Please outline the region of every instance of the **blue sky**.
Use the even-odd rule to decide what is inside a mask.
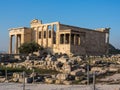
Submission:
[[[43,23],[47,23],[57,21],[59,21],[64,24],[72,25],[81,27],[94,29],[99,28],[109,27],[111,28],[110,35],[110,43],[112,43],[116,48],[120,48],[120,0],[0,0],[0,51],[3,50],[7,51],[8,50],[9,42],[9,32],[8,30],[9,28],[18,27],[24,26],[29,27],[30,25],[30,21],[33,19],[39,19],[43,21]]]

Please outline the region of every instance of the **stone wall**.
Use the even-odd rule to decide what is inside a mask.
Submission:
[[[100,54],[98,55],[102,54],[105,54],[106,50],[105,52],[106,48],[105,45],[106,47],[105,40],[105,33],[101,32],[89,31],[87,32],[86,31],[86,36],[85,40],[86,38],[86,43],[85,47],[86,49],[86,53],[94,55]]]
[[[108,53],[109,36],[109,29],[111,28],[104,28],[96,30],[89,29],[83,28],[81,28],[73,26],[68,25],[60,24],[60,28],[63,32],[63,30],[71,29],[73,33],[77,34],[78,33],[84,33],[80,35],[80,45],[71,45],[71,53],[78,54],[83,55],[81,54],[96,55],[100,55]],[[106,34],[108,34],[108,39],[106,39]]]

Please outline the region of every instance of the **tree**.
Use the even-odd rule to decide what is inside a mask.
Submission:
[[[43,49],[43,47],[42,47],[37,43],[33,42],[29,42],[27,43],[23,43],[19,48],[19,52],[23,54],[27,54],[35,52]]]

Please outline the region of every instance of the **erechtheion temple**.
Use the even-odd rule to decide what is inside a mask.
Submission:
[[[53,53],[64,53],[68,54],[85,55],[99,55],[106,54],[108,53],[109,39],[109,29],[111,28],[102,28],[93,30],[91,29],[81,28],[79,27],[62,24],[60,22],[56,22],[44,24],[40,21],[36,19],[33,19],[30,24],[30,28],[26,27],[11,28],[9,31],[9,36],[10,40],[9,51],[10,54],[13,53],[13,51],[12,47],[14,46],[14,51],[15,54],[19,53],[18,47],[23,43],[25,42],[29,42],[34,41],[41,45],[41,46],[45,47],[48,52]],[[14,39],[15,45],[13,45],[13,36],[15,36]]]

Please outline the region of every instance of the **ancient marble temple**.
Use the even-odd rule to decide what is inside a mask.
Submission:
[[[79,27],[62,24],[59,22],[55,22],[43,24],[42,21],[38,20],[39,19],[35,19],[30,22],[30,27],[23,27],[13,28],[9,29],[9,37],[10,41],[9,46],[9,52],[10,54],[13,53],[13,46],[14,46],[14,52],[15,54],[19,53],[18,46],[19,48],[22,43],[34,41],[45,48],[46,48],[47,52],[52,53],[65,53],[71,55],[69,54],[82,55],[99,55],[106,54],[108,53],[109,37],[109,29],[111,28],[103,28],[92,30],[93,29],[81,28]],[[16,44],[13,45],[13,41]],[[14,39],[12,38],[14,37]],[[16,40],[14,41],[12,40]]]

